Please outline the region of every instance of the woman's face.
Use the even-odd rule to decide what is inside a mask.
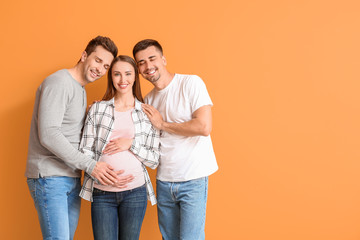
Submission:
[[[135,81],[135,71],[132,65],[126,62],[119,61],[114,64],[114,65],[112,69],[112,75],[113,85],[115,88],[118,94],[132,94],[132,87]]]

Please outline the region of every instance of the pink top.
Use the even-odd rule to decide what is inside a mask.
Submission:
[[[117,192],[133,189],[141,186],[145,184],[145,180],[144,175],[142,164],[137,158],[131,151],[127,150],[127,151],[120,152],[112,155],[107,154],[100,157],[99,161],[105,162],[113,166],[115,170],[124,170],[124,175],[131,174],[135,177],[133,181],[127,184],[127,188],[120,188],[109,186],[100,185],[95,183],[94,187],[104,191]],[[115,118],[113,131],[111,133],[110,140],[115,139],[120,137],[127,138],[134,138],[134,124],[132,119],[131,114],[134,108],[124,112],[115,111],[114,114]]]

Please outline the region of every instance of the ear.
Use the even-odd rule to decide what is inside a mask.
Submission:
[[[167,61],[165,57],[166,56],[162,56],[163,64],[166,66],[167,65]]]
[[[87,56],[86,50],[85,52],[84,50],[81,56],[81,62],[84,62],[86,60]]]

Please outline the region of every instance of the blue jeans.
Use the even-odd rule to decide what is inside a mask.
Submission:
[[[164,182],[157,179],[158,220],[161,234],[164,240],[201,240],[205,239],[205,221],[208,185],[208,177],[205,177],[189,181],[181,182]]]
[[[95,240],[132,240],[139,239],[140,232],[147,205],[147,194],[145,185],[134,189],[121,192],[107,192],[95,188],[93,194],[93,201],[91,205],[91,211],[93,232]]]
[[[43,238],[47,240],[64,240],[73,239],[77,225],[80,212],[81,199],[80,199],[79,194],[81,187],[80,178],[64,177],[46,177],[42,178],[28,178],[27,183],[37,211]]]

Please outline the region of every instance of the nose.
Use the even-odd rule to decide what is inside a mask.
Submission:
[[[152,62],[147,62],[146,65],[146,69],[148,70],[152,68],[154,66],[150,63]]]
[[[99,75],[101,75],[105,72],[103,71],[106,71],[104,67],[100,66],[98,66],[97,65],[96,70]]]

